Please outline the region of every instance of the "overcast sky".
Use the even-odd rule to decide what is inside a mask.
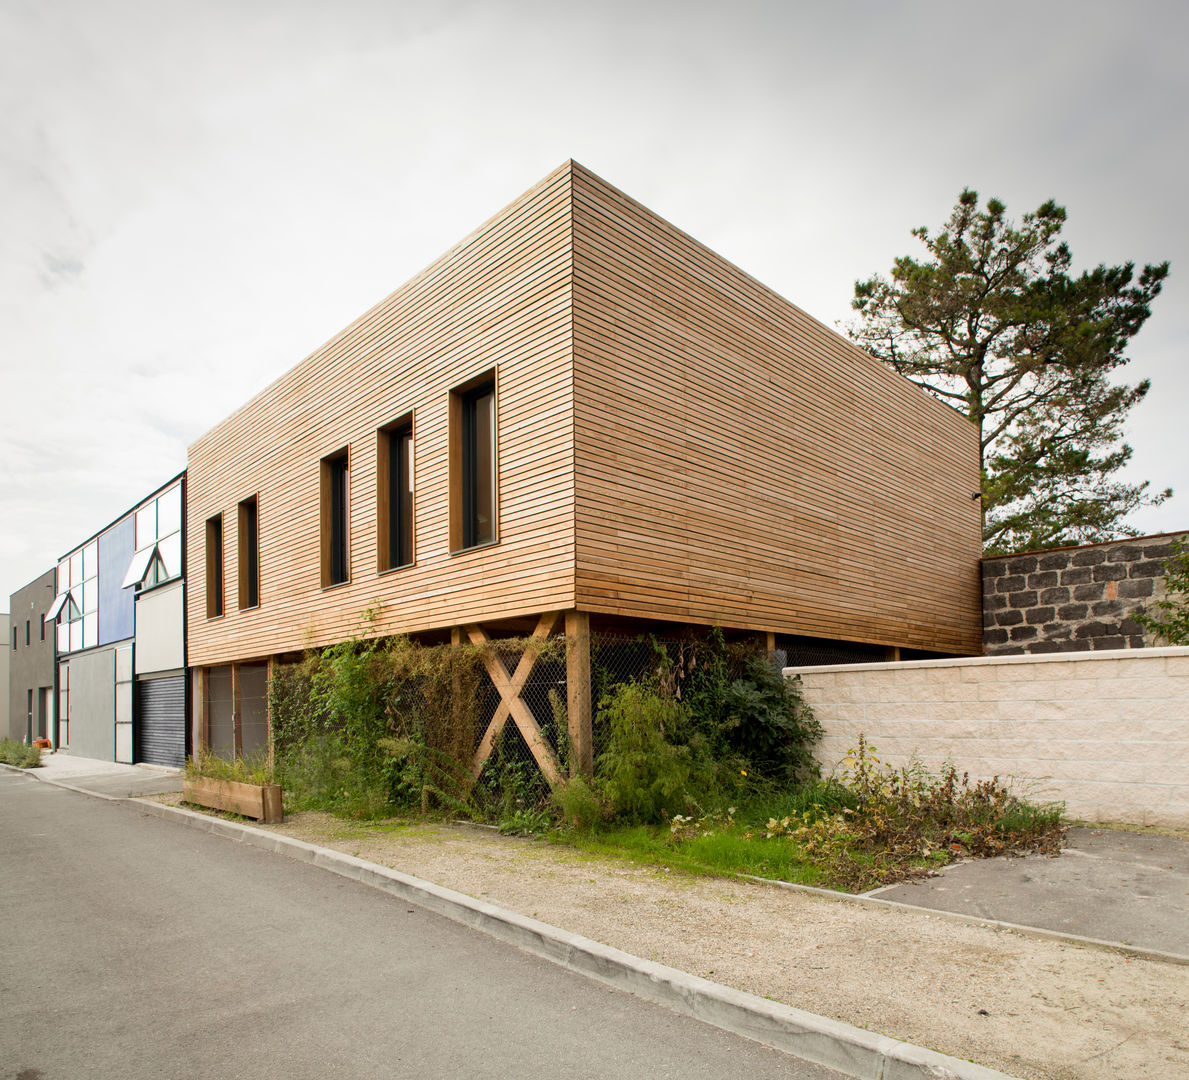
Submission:
[[[545,0],[0,0],[0,611],[8,596],[185,466],[186,445],[562,162],[573,157],[829,325],[849,318],[854,279],[888,271],[895,255],[919,252],[911,227],[942,224],[964,185],[1005,200],[1013,217],[1051,197],[1066,206],[1075,265],[1172,260],[1172,275],[1132,350],[1128,379],[1151,378],[1153,394],[1131,417],[1132,478],[1178,489],[1174,498],[1133,518],[1144,533],[1189,528],[1185,342],[1189,340],[1189,235],[1186,206],[1189,6],[1182,3],[824,2]]]

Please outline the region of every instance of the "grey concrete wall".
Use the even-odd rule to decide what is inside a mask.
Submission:
[[[29,690],[33,690],[34,712],[34,735],[38,730],[40,689],[55,686],[54,655],[54,630],[52,626],[46,628],[45,641],[40,636],[41,619],[54,600],[56,571],[51,569],[10,596],[10,626],[4,643],[9,657],[8,730],[13,737],[23,741],[27,733],[27,703]],[[46,733],[52,738],[52,707],[51,714],[45,717]],[[13,648],[12,628],[17,631],[17,647]],[[26,646],[26,621],[29,626],[29,642]],[[47,697],[52,701],[53,693]]]
[[[0,629],[3,633],[0,650],[0,733],[4,733],[11,737],[20,738],[19,734],[14,733],[9,721],[10,712],[9,691],[9,671],[11,651],[11,634],[9,614],[5,612],[0,614]]]
[[[982,563],[984,630],[984,650],[987,655],[1036,654],[1141,648],[1161,644],[1134,619],[1134,614],[1165,595],[1165,561],[1171,554],[1174,540],[1189,533],[1177,533],[987,559]]]
[[[137,675],[181,669],[184,665],[183,612],[184,588],[181,579],[156,588],[138,596],[135,609],[136,641],[135,667]]]
[[[115,761],[115,649],[108,647],[72,656],[69,661],[69,748],[72,754],[108,761]]]

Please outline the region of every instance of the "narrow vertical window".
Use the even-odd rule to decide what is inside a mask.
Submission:
[[[26,620],[26,647],[29,647],[31,643],[31,620]]]
[[[413,498],[412,451],[413,433],[411,417],[379,430],[377,480],[378,568],[381,572],[413,564]]]
[[[323,588],[349,581],[349,452],[345,449],[321,460],[321,581]]]
[[[259,606],[259,527],[257,498],[254,496],[238,503],[238,566],[239,606],[240,610]]]
[[[224,566],[223,543],[223,519],[221,514],[207,520],[205,525],[206,561],[206,612],[208,619],[222,616],[224,612]]]
[[[465,549],[494,542],[497,537],[496,395],[494,378],[489,377],[452,394],[452,497],[451,546],[455,549]]]
[[[45,616],[44,614],[40,616],[40,640],[43,641],[45,640]]]

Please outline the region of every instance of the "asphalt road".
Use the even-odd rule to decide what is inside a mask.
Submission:
[[[123,803],[109,803],[0,771],[0,1080],[71,1080],[82,1077],[165,1080],[380,1078],[720,1078],[834,1080],[836,1074],[588,980],[373,889],[296,861],[175,825]]]

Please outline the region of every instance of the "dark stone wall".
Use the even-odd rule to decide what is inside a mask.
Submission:
[[[1093,650],[1136,648],[1160,644],[1131,616],[1165,594],[1164,561],[1171,555],[1173,541],[1189,533],[1176,533],[987,559],[982,562],[984,649],[988,655],[1067,652]]]

